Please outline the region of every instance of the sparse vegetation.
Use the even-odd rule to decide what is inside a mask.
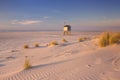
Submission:
[[[53,46],[58,45],[58,42],[57,41],[53,41],[49,43],[48,46]]]
[[[105,47],[105,46],[109,45],[109,33],[107,32],[103,33],[102,33],[100,37],[99,44],[101,47]]]
[[[39,44],[37,43],[36,42],[35,47],[39,47]]]
[[[69,42],[67,40],[63,38],[62,41],[63,42]]]
[[[114,33],[110,36],[109,43],[110,44],[119,43],[120,41],[120,33]]]
[[[86,40],[85,36],[84,38],[78,38],[78,42],[84,42],[82,41]]]
[[[26,49],[30,47],[28,45],[24,45],[24,49]]]
[[[120,39],[120,33],[116,32],[105,32],[103,33],[102,33],[100,37],[99,44],[102,48],[103,47],[113,44],[119,43]]]
[[[31,68],[30,60],[26,57],[25,56],[24,68],[24,70]]]

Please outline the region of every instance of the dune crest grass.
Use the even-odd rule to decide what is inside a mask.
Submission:
[[[30,47],[28,45],[24,45],[24,49],[26,49]]]
[[[63,38],[62,41],[63,42],[69,42],[67,40]]]
[[[103,47],[114,44],[118,44],[120,41],[120,33],[118,32],[105,32],[100,35],[99,44],[100,47]]]
[[[39,44],[37,43],[36,42],[35,47],[39,47]]]
[[[24,68],[24,70],[26,70],[32,67],[30,61],[27,57],[25,57]]]
[[[86,40],[87,38],[86,37],[80,38],[82,37],[78,38],[78,42],[82,42]]]
[[[58,45],[58,42],[57,41],[53,41],[49,43],[48,46],[53,46]]]

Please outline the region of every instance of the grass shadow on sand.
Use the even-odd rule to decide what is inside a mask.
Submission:
[[[33,49],[40,48],[44,48],[48,46],[40,46],[38,47],[30,47],[27,49]]]
[[[31,69],[38,68],[46,67],[49,66],[56,65],[67,62],[72,61],[74,59],[71,59],[67,60],[61,61],[50,63],[46,64],[42,64],[34,66],[33,65]]]
[[[4,64],[0,64],[0,67],[5,66]]]
[[[67,42],[60,45],[65,46],[67,46],[72,45],[78,42],[74,42],[70,43]]]
[[[7,59],[15,59],[17,57],[9,56],[7,57],[5,58]]]

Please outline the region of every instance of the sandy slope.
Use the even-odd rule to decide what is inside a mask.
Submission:
[[[96,39],[93,39],[93,36],[87,34],[84,36],[88,36],[92,38],[82,42],[77,42],[76,38],[77,39],[80,35],[66,36],[66,39],[70,42],[66,43],[63,43],[59,40],[63,38],[63,36],[57,36],[55,35],[51,37],[50,35],[42,36],[37,36],[36,37],[36,33],[31,36],[35,36],[32,40],[30,37],[24,37],[17,41],[13,39],[11,40],[16,41],[14,42],[20,46],[16,49],[12,48],[4,48],[4,50],[1,50],[0,53],[0,80],[119,80],[120,78],[120,45],[117,45],[109,46],[105,48],[99,48],[96,44]],[[24,43],[26,40],[31,44],[36,41],[41,40],[42,38],[43,41],[40,47],[36,48],[35,48],[31,45],[31,48],[29,49],[25,49],[19,48],[22,44],[19,43]],[[23,70],[23,65],[25,58],[25,56],[28,56],[30,60],[33,67],[32,68],[27,70]],[[60,45],[49,47],[46,46],[47,42],[51,40],[58,40],[60,44]],[[10,44],[12,43],[7,42]],[[30,38],[30,42],[29,41]]]

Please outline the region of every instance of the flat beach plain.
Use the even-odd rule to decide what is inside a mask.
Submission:
[[[97,41],[98,43],[98,36],[101,32],[73,32],[71,36],[64,36],[63,37],[62,32],[0,32],[0,80],[119,80],[120,78],[120,45],[113,45],[106,47],[102,48],[98,46]],[[24,70],[24,63],[26,55],[28,59],[29,58],[30,63],[32,66],[30,69]],[[52,41],[57,41],[59,45],[53,46],[46,46]],[[78,42],[78,37],[84,37],[88,38],[86,40],[82,42]],[[28,45],[29,47],[28,49],[24,49],[23,45]],[[63,38],[67,40],[69,42],[62,42]],[[39,44],[39,48],[34,46],[36,43]]]

